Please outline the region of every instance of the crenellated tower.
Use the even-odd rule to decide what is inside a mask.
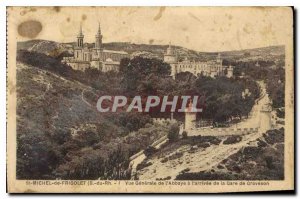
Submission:
[[[196,119],[197,111],[195,107],[193,107],[193,105],[191,101],[190,101],[187,108],[185,110],[185,118],[184,129],[187,130],[191,130],[196,128]]]
[[[176,52],[172,47],[170,43],[165,54],[164,55],[164,62],[165,62],[169,64],[170,64],[171,68],[171,75],[174,80],[175,78],[176,73],[177,75],[176,63],[177,65],[177,54]]]

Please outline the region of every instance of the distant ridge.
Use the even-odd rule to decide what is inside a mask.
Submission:
[[[273,46],[250,49],[238,50],[231,51],[211,52],[200,52],[182,47],[178,46],[173,46],[177,51],[179,58],[183,59],[187,56],[190,60],[201,61],[205,61],[215,59],[218,53],[221,53],[223,59],[235,59],[250,58],[259,59],[263,58],[272,60],[285,55],[285,49],[283,45],[279,45],[277,46]],[[137,44],[125,42],[112,42],[110,43],[104,43],[103,47],[108,50],[117,50],[124,51],[134,56],[141,56],[162,59],[168,45],[142,44]],[[60,56],[60,54],[68,52],[68,53],[72,54],[72,50],[73,42],[69,43],[59,43],[54,41],[40,40],[29,40],[31,41],[18,42],[17,49],[20,50],[24,50],[33,51],[56,57]],[[95,44],[89,42],[87,45],[91,47]]]

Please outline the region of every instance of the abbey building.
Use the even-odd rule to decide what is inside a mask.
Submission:
[[[170,64],[171,68],[171,75],[175,80],[176,74],[177,74],[181,72],[189,72],[195,75],[196,76],[201,74],[205,76],[215,77],[218,76],[225,76],[225,75],[229,78],[233,77],[233,68],[232,66],[226,67],[228,66],[223,66],[222,61],[222,60],[219,53],[218,57],[214,60],[206,62],[201,62],[191,61],[187,59],[180,61],[178,59],[176,51],[173,49],[171,45],[169,45],[165,54],[164,55],[164,61],[169,64]]]
[[[72,69],[84,71],[88,68],[94,68],[103,72],[114,71],[118,72],[121,59],[126,58],[130,58],[130,56],[127,52],[121,51],[117,51],[107,50],[103,48],[102,42],[102,38],[101,29],[99,24],[98,30],[95,36],[95,42],[93,47],[90,47],[88,43],[84,43],[84,36],[81,25],[77,38],[76,43],[73,48],[74,55],[71,57],[64,57],[62,62],[72,67]],[[233,77],[233,66],[223,66],[222,61],[220,55],[214,60],[206,62],[199,62],[193,61],[186,59],[179,62],[176,51],[169,45],[165,54],[164,55],[164,61],[171,65],[171,75],[174,79],[178,73],[183,72],[190,72],[196,76],[201,74],[205,76],[212,76],[210,77],[222,76]]]
[[[114,71],[119,71],[120,59],[129,57],[128,53],[121,51],[117,51],[107,50],[103,49],[102,42],[102,37],[100,23],[95,38],[95,43],[93,48],[91,48],[86,44],[84,42],[84,37],[81,26],[77,36],[77,40],[73,50],[75,56],[71,57],[64,57],[62,62],[70,66],[75,70],[79,70],[83,71],[89,68],[93,68],[103,71],[101,72]]]

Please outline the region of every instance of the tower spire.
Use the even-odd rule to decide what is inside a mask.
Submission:
[[[102,38],[101,31],[100,22],[98,22],[98,29],[97,33],[95,37],[95,48],[97,49],[101,49],[102,45]]]
[[[80,24],[79,33],[77,37],[77,47],[81,47],[82,49],[83,45],[83,40],[84,36],[82,30],[82,24]]]
[[[78,36],[83,36],[82,28],[82,24],[80,24],[79,32]]]
[[[101,35],[101,31],[100,22],[98,22],[98,33],[96,34]]]

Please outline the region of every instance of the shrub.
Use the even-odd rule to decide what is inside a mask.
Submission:
[[[213,137],[215,138],[211,140],[210,143],[215,145],[219,145],[220,144],[222,140],[216,137]]]
[[[146,162],[145,161],[141,162],[141,163],[137,165],[136,170],[142,170],[142,169],[152,165],[152,162]]]
[[[224,169],[224,166],[223,166],[219,164],[217,167],[219,169]]]
[[[241,141],[242,139],[242,137],[240,136],[231,136],[229,137],[222,143],[226,145],[231,144],[237,143]]]
[[[181,152],[176,152],[176,153],[168,157],[170,158],[167,159],[172,160],[177,159],[183,156],[183,153]]]
[[[156,178],[156,180],[170,180],[171,178],[171,176],[167,176],[169,177],[161,178]]]
[[[276,113],[277,117],[282,118],[286,117],[285,116],[285,110],[283,110],[277,109]]]
[[[167,156],[166,158],[163,159],[159,162],[163,163],[167,162],[169,160]]]
[[[152,146],[148,146],[144,151],[145,156],[148,157],[152,155],[157,152],[157,149],[156,148]]]
[[[183,139],[186,139],[188,136],[186,131],[183,131],[182,136]]]
[[[248,146],[246,147],[245,147],[243,151],[243,155],[246,160],[251,159],[253,160],[257,158],[261,153],[262,150],[264,150],[258,147],[252,146]]]
[[[266,156],[265,158],[266,164],[268,169],[274,169],[273,161],[273,157],[271,156]]]
[[[267,145],[268,144],[264,141],[259,139],[257,143],[258,147],[266,147]]]
[[[190,171],[190,168],[187,168],[183,170],[182,169],[181,173],[185,173]]]
[[[178,124],[172,124],[169,130],[168,134],[168,138],[170,142],[172,142],[178,139],[179,135],[179,128]]]
[[[276,143],[279,143],[284,142],[284,132],[283,128],[278,130],[279,129],[270,130],[268,131],[264,134],[263,135],[267,143],[272,145]]]
[[[198,147],[205,148],[206,148],[210,147],[210,143],[206,142],[198,144]]]

